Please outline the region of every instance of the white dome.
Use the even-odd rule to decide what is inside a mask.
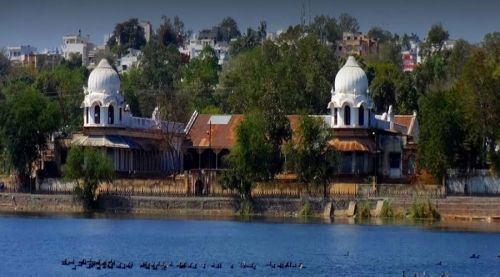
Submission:
[[[366,75],[363,69],[359,65],[356,61],[354,57],[349,56],[345,64],[339,71],[336,76],[335,81],[335,93],[346,93],[358,95],[366,95],[368,88],[368,80]]]
[[[117,93],[120,89],[120,81],[119,77],[117,73],[110,65],[106,59],[102,59],[98,65],[91,73],[88,80],[88,91],[91,92],[103,93],[108,94],[112,94]]]

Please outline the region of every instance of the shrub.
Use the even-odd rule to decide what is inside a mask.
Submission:
[[[312,215],[311,206],[309,201],[306,201],[302,206],[298,213],[299,216],[302,217],[308,217]]]
[[[439,218],[439,214],[429,199],[423,199],[415,198],[409,210],[409,218],[416,219],[437,219]]]
[[[248,217],[252,215],[253,213],[253,204],[251,200],[249,199],[242,199],[240,203],[240,207],[236,214],[239,216],[244,217]]]
[[[403,209],[399,208],[394,208],[391,202],[386,200],[384,200],[382,208],[379,216],[382,218],[403,218],[405,215],[405,213]]]
[[[356,217],[361,218],[369,218],[370,216],[370,210],[369,203],[366,201],[361,201],[356,204]]]

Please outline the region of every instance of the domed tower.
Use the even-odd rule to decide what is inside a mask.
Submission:
[[[84,91],[85,97],[82,106],[84,109],[84,127],[106,127],[119,126],[124,124],[125,115],[124,102],[123,98],[120,93],[120,79],[116,71],[111,66],[106,59],[102,59],[97,66],[91,73],[88,79],[88,84]]]
[[[331,126],[334,128],[369,128],[372,116],[373,102],[368,93],[368,80],[366,74],[356,61],[354,57],[349,56],[344,66],[339,71],[336,76],[334,86],[334,91],[332,88],[332,96],[327,108],[331,109],[332,119]]]

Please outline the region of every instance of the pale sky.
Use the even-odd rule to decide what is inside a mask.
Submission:
[[[11,0],[0,0],[0,48],[13,45],[30,44],[41,50],[45,48],[54,48],[60,46],[63,34],[76,33],[81,29],[83,34],[89,34],[93,43],[102,44],[105,33],[111,33],[115,24],[133,17],[150,21],[156,30],[160,22],[162,14],[171,17],[179,15],[188,29],[195,31],[218,24],[224,17],[231,16],[236,19],[242,32],[248,27],[256,27],[261,20],[267,20],[268,31],[275,31],[299,23],[303,2],[306,7],[306,16],[309,15],[309,2],[311,18],[318,14],[325,14],[336,17],[343,12],[349,13],[357,18],[362,31],[366,32],[372,26],[379,26],[392,32],[401,33],[416,33],[423,39],[431,25],[440,22],[449,32],[452,39],[463,38],[472,42],[480,42],[486,33],[500,30],[500,0],[415,0],[411,1],[397,0],[256,0],[249,1],[233,0],[184,0],[180,1],[160,0],[123,0],[119,1],[101,0],[25,0],[21,1]]]

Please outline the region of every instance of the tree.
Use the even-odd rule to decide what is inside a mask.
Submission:
[[[474,46],[468,43],[467,41],[461,39],[456,41],[452,50],[451,50],[447,59],[447,70],[450,77],[456,79],[461,75],[463,68],[466,62],[473,52]]]
[[[137,18],[132,18],[128,20],[117,24],[114,29],[113,34],[108,40],[107,45],[109,48],[120,56],[129,48],[140,49],[146,44],[146,40],[144,30],[140,25]]]
[[[180,83],[180,93],[185,94],[183,95],[191,100],[188,100],[192,103],[192,107],[187,107],[190,111],[195,110],[201,111],[206,107],[215,104],[213,96],[218,80],[218,73],[220,69],[217,56],[214,49],[207,45],[202,51],[199,56],[191,60],[182,70],[182,80]]]
[[[270,88],[268,93],[264,94],[260,105],[262,108],[262,113],[264,117],[265,125],[265,133],[271,147],[271,152],[272,158],[270,166],[271,177],[282,171],[283,167],[282,151],[282,147],[286,142],[290,140],[292,136],[292,132],[289,119],[287,117],[282,106],[281,100],[274,89]]]
[[[176,15],[174,18],[173,23],[173,31],[179,35],[182,39],[184,42],[188,37],[188,32],[185,31],[185,26],[184,22],[180,19],[180,17]]]
[[[182,45],[184,40],[187,35],[184,31],[184,24],[178,16],[174,17],[174,22],[169,18],[165,16],[162,16],[162,22],[157,31],[157,41],[164,46],[168,46],[173,45],[177,47]]]
[[[338,24],[341,32],[349,32],[353,33],[359,31],[359,24],[356,18],[349,14],[345,13],[341,13],[338,19]]]
[[[243,121],[236,127],[236,144],[231,148],[230,153],[227,157],[227,161],[229,165],[230,170],[224,173],[220,180],[222,185],[227,188],[236,189],[239,193],[242,200],[247,202],[251,200],[251,190],[255,182],[268,180],[271,176],[270,169],[270,165],[272,158],[272,154],[271,147],[265,134],[265,121],[263,116],[259,113],[255,113],[246,114]]]
[[[496,65],[500,64],[500,32],[492,32],[494,33],[490,33],[486,34],[483,40],[483,47],[488,55],[489,55]],[[497,76],[500,76],[500,71],[497,67]]]
[[[416,89],[414,75],[410,72],[403,72],[398,79],[396,85],[396,112],[404,114],[410,114],[414,111],[418,111],[418,103],[419,95]]]
[[[114,177],[114,172],[110,161],[106,155],[98,149],[92,148],[84,148],[80,146],[73,146],[69,151],[66,164],[64,168],[64,174],[66,179],[72,180],[76,181],[77,185],[75,188],[74,192],[83,202],[85,210],[91,210],[95,208],[96,200],[96,192],[100,183],[105,182],[111,182]],[[81,179],[82,184],[78,183]]]
[[[82,67],[82,55],[79,53],[71,53],[70,52],[68,60],[63,58],[61,62],[61,65],[65,66],[71,69]]]
[[[8,156],[11,163],[15,169],[20,182],[23,188],[31,190],[31,179],[34,162],[40,157],[40,154],[46,147],[48,136],[59,127],[59,123],[60,116],[59,111],[54,103],[48,101],[48,99],[33,89],[26,86],[12,94],[7,95],[7,99],[0,109],[0,131],[4,138],[4,143],[8,152]]]
[[[142,89],[146,87],[143,78],[141,70],[135,65],[134,65],[121,75],[121,89],[125,102],[129,105],[132,115],[140,117],[140,116],[148,114],[145,111],[149,111],[154,104],[154,98],[146,92],[143,92]]]
[[[3,80],[5,76],[9,73],[10,67],[10,62],[9,60],[4,53],[4,52],[1,48],[0,51],[0,85]]]
[[[457,92],[455,91],[436,91],[428,94],[422,98],[420,106],[421,110],[420,133],[417,154],[417,159],[420,167],[425,169],[440,181],[445,175],[446,169],[460,166],[460,162],[464,154],[464,144],[463,113],[459,103],[454,96]]]
[[[241,34],[238,28],[237,22],[231,17],[225,17],[218,26],[219,28],[219,36],[218,40],[221,41],[229,42],[234,38],[238,38],[242,35]]]
[[[304,115],[299,118],[298,129],[294,135],[294,139],[290,141],[285,151],[291,166],[292,171],[296,173],[299,181],[316,186],[323,186],[326,193],[326,185],[330,182],[335,170],[336,164],[335,152],[329,144],[329,141],[333,138],[333,134],[331,130],[326,124],[322,118]]]
[[[340,29],[335,18],[323,15],[320,15],[315,17],[313,21],[308,28],[310,32],[315,34],[319,37],[321,42],[323,43],[327,42],[334,43],[342,38],[342,34]]]
[[[237,38],[236,40],[230,43],[230,51],[231,56],[236,56],[238,53],[256,48],[257,46],[261,45],[262,40],[260,36],[259,32],[258,32],[251,28],[248,28],[246,34]]]
[[[82,87],[85,85],[88,73],[87,69],[83,67],[71,68],[64,66],[58,66],[54,69],[50,70],[45,69],[38,71],[33,87],[42,94],[55,100],[58,104],[62,119],[63,131],[70,133],[80,127],[82,122],[82,114],[80,106],[82,99],[81,100]]]
[[[482,49],[474,52],[466,62],[459,82],[459,91],[456,95],[461,97],[464,104],[465,110],[468,143],[479,158],[476,164],[481,167],[485,167],[489,159],[496,155],[496,146],[498,145],[500,136],[500,129],[499,125],[500,119],[500,99],[499,95],[500,81],[500,76],[495,76],[495,70],[499,66],[492,63],[486,53]]]
[[[379,43],[382,43],[393,40],[393,36],[391,32],[376,26],[377,27],[372,27],[367,33],[370,38],[378,40]]]
[[[156,106],[160,106],[161,114],[173,120],[177,120],[180,113],[185,113],[176,107],[175,83],[180,79],[180,71],[181,59],[180,54],[176,46],[172,44],[165,46],[162,44],[154,41],[143,47],[143,53],[140,59],[142,81],[144,86],[141,91],[136,94],[140,99],[144,98],[152,101],[143,107],[145,108],[141,110],[143,115],[150,114]]]
[[[312,34],[308,36],[290,41],[281,37],[277,43],[267,41],[261,46],[252,50],[241,53],[231,59],[223,68],[219,78],[220,82],[216,90],[216,99],[221,106],[224,112],[233,113],[244,113],[256,107],[265,110],[261,106],[264,95],[273,90],[278,100],[272,100],[281,103],[281,108],[286,115],[301,112],[307,112],[320,113],[326,110],[325,104],[331,96],[330,91],[332,81],[338,69],[337,60],[333,49],[321,43],[316,35]]]
[[[394,105],[396,102],[396,97],[397,81],[400,73],[398,67],[392,63],[384,62],[380,62],[376,63],[371,63],[368,70],[369,72],[373,72],[374,77],[371,81],[369,87],[370,93],[374,101],[375,105],[375,109],[377,113],[381,113],[387,110],[390,105]]]
[[[446,40],[448,40],[449,36],[449,35],[448,31],[444,30],[443,26],[440,24],[435,24],[433,25],[432,25],[428,33],[427,40],[431,47],[435,48],[437,51],[441,51],[443,45]]]

